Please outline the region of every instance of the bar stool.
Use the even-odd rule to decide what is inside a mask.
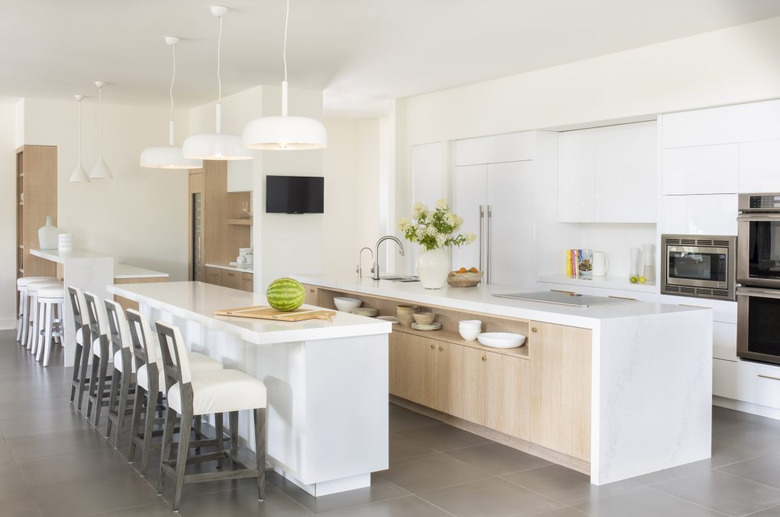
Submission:
[[[37,294],[37,299],[39,310],[39,319],[42,323],[43,328],[39,331],[39,335],[37,341],[37,345],[33,346],[33,352],[36,353],[36,360],[43,360],[43,365],[48,367],[53,337],[59,338],[61,345],[64,334],[62,321],[63,316],[64,287],[60,285],[56,287],[39,288]]]
[[[157,493],[162,494],[166,477],[170,476],[175,480],[173,510],[178,512],[183,484],[189,483],[257,477],[259,500],[264,500],[265,476],[266,388],[261,381],[245,373],[230,369],[209,371],[193,376],[190,368],[188,352],[179,329],[158,321],[156,325],[163,359],[168,403],[166,412],[159,480]],[[194,416],[201,416],[207,414],[215,414],[217,452],[190,456],[190,430]],[[251,409],[254,414],[257,468],[251,469],[237,459],[238,441],[237,412]],[[221,470],[214,472],[186,473],[187,464],[201,463],[216,460],[220,469],[224,458],[230,459],[236,469],[227,471]],[[222,422],[222,413],[230,413],[230,451],[224,450]],[[170,459],[176,414],[181,416],[179,439],[176,458]]]
[[[129,324],[136,370],[137,385],[135,395],[131,428],[131,440],[128,459],[133,464],[136,446],[141,446],[141,465],[139,469],[141,476],[145,476],[152,448],[152,439],[154,435],[155,411],[164,394],[165,380],[161,354],[157,335],[153,333],[147,319],[137,311],[128,308],[126,315]],[[195,377],[202,372],[222,369],[222,363],[198,353],[190,352],[190,370]],[[144,415],[143,431],[141,431],[142,414]],[[196,420],[196,428],[200,427]]]
[[[113,445],[116,450],[124,422],[131,386],[135,384],[136,365],[133,359],[133,350],[129,326],[122,305],[112,300],[105,300],[105,305],[110,331],[110,339],[113,356],[113,363],[114,367],[111,384],[109,390],[108,419],[106,433],[106,439],[111,437],[112,424],[116,424]]]
[[[92,359],[92,365],[88,393],[87,419],[89,420],[93,404],[95,408],[94,426],[98,427],[101,410],[104,405],[108,405],[106,389],[106,382],[112,378],[107,375],[108,369],[108,363],[112,361],[112,355],[109,351],[109,336],[110,330],[105,306],[97,296],[91,293],[85,292],[84,295],[86,303],[92,341],[91,347]]]
[[[27,295],[27,286],[33,282],[46,281],[52,281],[57,280],[53,277],[41,276],[33,276],[29,277],[21,277],[17,279],[17,288],[19,299],[19,310],[17,328],[17,334],[16,341],[22,343],[22,336],[26,338],[29,321],[29,299]]]
[[[41,325],[41,321],[39,316],[38,297],[38,290],[50,287],[57,287],[62,285],[62,281],[54,280],[39,281],[28,284],[27,289],[27,295],[29,306],[28,319],[28,326],[26,335],[23,345],[34,354],[36,350]]]
[[[73,372],[71,386],[70,401],[73,402],[76,393],[78,392],[77,408],[80,410],[82,405],[83,394],[87,386],[87,382],[88,362],[91,350],[91,340],[90,329],[87,317],[84,311],[86,311],[86,302],[83,291],[79,288],[68,285],[68,290],[72,308],[75,331],[75,351],[73,365]]]

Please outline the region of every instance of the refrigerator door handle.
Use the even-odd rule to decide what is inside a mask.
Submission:
[[[492,206],[487,204],[487,250],[486,254],[487,270],[487,284],[492,284],[492,263],[491,259],[492,239]]]
[[[479,207],[479,268],[481,272],[483,269],[483,236],[484,214],[484,208],[481,204]]]

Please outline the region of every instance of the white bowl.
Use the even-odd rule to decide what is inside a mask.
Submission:
[[[462,338],[467,341],[474,341],[478,336],[481,330],[477,329],[469,329],[459,328],[459,332]]]
[[[482,324],[482,320],[461,320],[459,323],[459,327],[467,327],[472,328],[474,327],[481,328]]]
[[[349,312],[354,309],[358,308],[362,304],[362,300],[346,297],[334,297],[334,303],[336,307],[339,311],[345,312]]]
[[[378,313],[378,309],[367,307],[360,307],[349,311],[353,314],[366,317],[376,317]]]
[[[485,346],[496,348],[513,348],[522,346],[524,344],[526,337],[520,334],[499,332],[492,332],[488,333],[482,333],[477,336],[478,341]]]

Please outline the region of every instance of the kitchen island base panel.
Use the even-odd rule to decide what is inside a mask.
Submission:
[[[226,368],[238,369],[263,381],[268,393],[267,460],[275,470],[284,472],[285,477],[311,494],[319,496],[370,486],[370,473],[388,469],[389,418],[387,405],[388,367],[387,334],[383,334],[258,345],[243,340],[237,335],[211,328],[161,309],[153,309],[141,302],[141,312],[152,322],[159,320],[179,327],[189,347],[223,362]],[[239,434],[243,443],[253,450],[255,446],[249,413],[241,412],[239,416]],[[287,322],[276,322],[279,329],[292,325]]]

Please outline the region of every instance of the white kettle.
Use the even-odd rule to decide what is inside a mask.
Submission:
[[[592,262],[592,275],[595,276],[602,277],[606,276],[607,271],[608,267],[608,258],[606,254],[602,252],[598,251],[593,251]]]

